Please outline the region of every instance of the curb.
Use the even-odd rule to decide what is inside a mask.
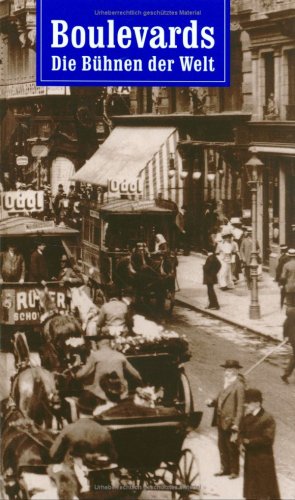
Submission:
[[[273,337],[263,332],[257,328],[247,326],[241,322],[231,320],[226,316],[221,313],[216,312],[205,309],[200,306],[196,306],[185,301],[181,299],[175,298],[175,302],[180,305],[204,314],[205,315],[221,320],[227,323],[238,327],[242,329],[263,337],[275,343],[279,344],[282,340]]]

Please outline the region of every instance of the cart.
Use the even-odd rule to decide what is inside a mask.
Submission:
[[[198,462],[192,450],[188,448],[183,448],[184,441],[188,433],[193,429],[197,428],[202,418],[202,413],[194,410],[194,404],[189,382],[184,370],[183,362],[187,359],[187,351],[167,350],[163,344],[162,352],[157,351],[148,353],[131,354],[126,357],[141,374],[144,381],[157,388],[162,387],[163,393],[161,400],[156,403],[154,407],[144,407],[136,405],[132,396],[95,418],[97,421],[108,428],[111,433],[118,455],[118,471],[119,487],[122,491],[122,495],[139,497],[142,490],[154,490],[165,492],[165,499],[169,491],[173,498],[185,499],[200,498],[201,492],[201,486]]]
[[[113,282],[124,292],[132,290],[136,297],[138,302],[142,301],[146,303],[155,298],[158,306],[171,312],[174,304],[177,260],[175,251],[177,228],[175,221],[177,213],[177,206],[169,200],[137,200],[117,199],[101,205],[91,205],[84,217],[82,233],[82,257],[85,273],[102,288]],[[149,254],[150,266],[156,272],[147,282],[143,276],[134,277],[127,271],[134,250],[139,242],[144,243]],[[162,234],[166,240],[169,248],[169,253],[165,257],[165,264],[167,268],[161,277],[160,269],[164,258],[155,251],[155,234]]]

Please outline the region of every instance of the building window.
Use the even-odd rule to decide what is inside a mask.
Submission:
[[[264,117],[267,117],[268,115],[275,114],[270,106],[275,106],[274,97],[274,56],[272,52],[268,52],[270,53],[265,53],[263,57],[264,61],[264,73],[265,77],[264,80],[264,94],[265,98],[264,105]]]

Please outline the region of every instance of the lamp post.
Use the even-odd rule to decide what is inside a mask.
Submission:
[[[252,245],[250,265],[251,281],[251,300],[249,310],[249,319],[260,319],[260,308],[258,294],[258,264],[257,231],[257,194],[259,183],[259,177],[258,173],[263,164],[257,156],[256,148],[249,148],[252,155],[248,162],[245,165],[249,179],[248,184],[251,191],[251,200],[252,208],[251,212],[252,216]]]

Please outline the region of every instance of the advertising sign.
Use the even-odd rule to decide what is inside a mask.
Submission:
[[[19,190],[21,191],[10,191],[2,192],[0,196],[1,204],[0,210],[1,214],[1,218],[12,216],[18,214],[23,214],[29,212],[42,212],[44,209],[44,191],[37,191],[29,190],[25,191]]]
[[[88,85],[113,86],[122,85],[133,86],[138,84],[160,86],[165,85],[178,86],[229,86],[230,0],[198,0],[194,3],[190,0],[152,0],[130,0],[124,3],[120,0],[89,0],[85,3],[64,0],[61,7],[60,0],[37,0],[37,85]]]
[[[2,324],[19,325],[40,324],[39,318],[40,314],[38,304],[39,306],[39,298],[37,293],[35,287],[23,286],[19,288],[16,286],[15,288],[11,287],[7,288],[3,287],[1,295],[0,310],[0,321]],[[54,301],[58,310],[62,311],[66,311],[66,289],[60,286],[55,290],[50,290],[49,293],[51,297]]]

